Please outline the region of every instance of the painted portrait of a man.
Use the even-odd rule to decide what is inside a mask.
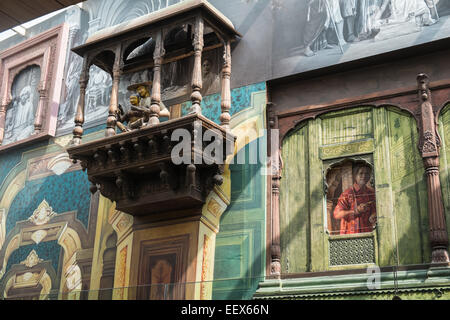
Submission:
[[[368,232],[372,231],[376,222],[376,214],[375,191],[372,187],[368,185],[371,178],[372,169],[368,165],[358,164],[353,167],[353,182],[352,186],[344,190],[339,197],[335,208],[334,209],[334,218],[340,220],[340,234],[352,234]]]
[[[354,234],[370,232],[375,228],[377,219],[375,190],[373,186],[373,171],[370,165],[365,162],[354,162],[349,160],[332,167],[327,174],[327,213],[328,229],[332,235],[337,235]]]
[[[40,77],[40,67],[33,65],[23,70],[15,77],[11,91],[12,99],[11,103],[7,108],[5,124],[5,136],[2,144],[5,145],[24,139],[32,135],[34,131],[34,123],[37,106],[39,102],[39,95],[37,89]]]

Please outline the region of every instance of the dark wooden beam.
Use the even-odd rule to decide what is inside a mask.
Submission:
[[[0,10],[0,33],[16,26],[22,24],[50,13],[78,3],[85,0],[36,0],[32,1],[22,0],[2,0]]]

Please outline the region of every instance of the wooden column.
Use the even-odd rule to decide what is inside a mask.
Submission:
[[[83,126],[85,119],[85,97],[86,89],[89,79],[89,65],[87,60],[87,56],[84,56],[83,69],[80,75],[80,81],[79,79],[80,87],[80,95],[78,103],[77,110],[75,117],[75,127],[73,131],[73,136],[72,145],[80,145],[83,133]]]
[[[45,111],[44,109],[46,104],[48,89],[47,91],[45,80],[40,83],[38,90],[39,94],[39,101],[35,116],[34,130],[34,134],[39,134],[42,130],[44,118]]]
[[[105,136],[108,137],[116,135],[116,128],[118,105],[118,96],[120,76],[121,74],[120,67],[120,63],[121,51],[119,46],[115,52],[115,59],[113,69],[112,89],[111,94],[110,103]]]
[[[231,43],[229,39],[224,42],[224,61],[222,70],[221,93],[221,117],[220,115],[221,126],[228,130],[230,129],[230,123],[231,115],[230,117],[231,101],[231,86],[230,82],[231,78]]]
[[[268,135],[269,140],[268,145],[270,158],[271,182],[271,238],[271,256],[270,275],[280,277],[281,273],[281,257],[280,234],[280,223],[279,202],[281,171],[281,163],[280,148],[274,148],[272,142],[271,144],[272,139],[279,139],[278,134],[274,136],[274,130],[278,130],[278,122],[273,109],[274,105],[270,103],[267,105],[268,111],[269,125],[270,131]]]
[[[194,64],[192,78],[192,89],[191,100],[192,102],[191,113],[196,113],[201,114],[201,106],[202,96],[201,92],[202,86],[202,53],[204,45],[203,37],[204,31],[204,22],[201,17],[197,17],[195,23],[194,38],[193,42],[194,52]]]
[[[437,120],[431,102],[431,93],[429,89],[429,79],[427,75],[423,74],[419,74],[417,78],[419,88],[420,112],[420,124],[419,128],[420,134],[419,147],[425,168],[426,174],[428,193],[428,207],[430,235],[430,241],[432,252],[432,263],[449,263],[448,244],[448,237],[445,218],[442,194],[439,173],[439,150],[441,142],[437,130]]]
[[[153,59],[154,59],[153,78],[150,112],[149,120],[147,125],[150,126],[155,125],[160,123],[159,117],[161,108],[160,109],[161,99],[161,67],[163,58],[165,53],[162,32],[162,30],[158,30],[155,37],[155,47]]]

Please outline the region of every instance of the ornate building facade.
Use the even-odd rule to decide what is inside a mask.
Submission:
[[[161,299],[449,299],[450,291],[448,240],[450,225],[450,1],[370,1],[296,0],[137,0],[88,0],[64,9],[28,28],[25,36],[16,35],[0,40],[0,207],[0,299]],[[181,131],[187,133],[189,150],[180,147]]]

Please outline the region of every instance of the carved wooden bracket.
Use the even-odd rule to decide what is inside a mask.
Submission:
[[[234,142],[235,137],[215,123],[200,115],[194,114],[185,117],[165,122],[158,125],[110,137],[100,140],[68,148],[67,151],[72,159],[80,160],[83,169],[87,171],[88,177],[91,184],[91,192],[100,191],[102,195],[117,203],[117,210],[133,215],[145,215],[162,212],[201,207],[205,202],[207,196],[216,184],[222,184],[223,164],[216,162],[214,156],[203,152],[207,144],[198,136],[200,143],[195,144],[196,135],[207,130],[214,130],[221,139],[220,147],[222,151],[221,161],[225,160]],[[178,129],[183,129],[188,132],[192,142],[189,158],[191,163],[175,165],[172,160],[172,149],[178,142],[171,139],[173,132]]]

